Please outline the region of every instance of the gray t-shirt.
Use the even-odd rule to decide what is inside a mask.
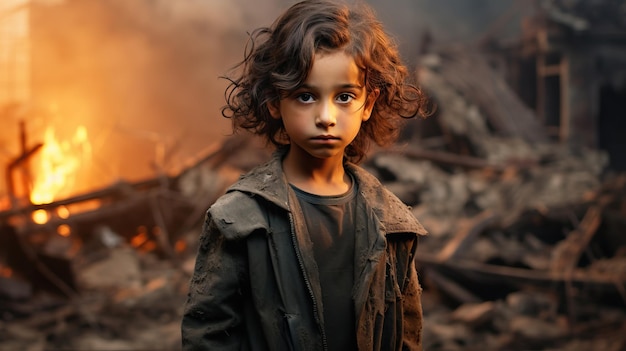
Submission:
[[[357,190],[355,181],[347,193],[336,196],[321,196],[305,192],[292,185],[298,199],[304,215],[310,237],[313,244],[314,254],[318,267],[322,293],[325,328],[329,350],[356,350],[356,338],[355,325],[356,321],[352,291],[354,280],[355,222],[356,196]]]

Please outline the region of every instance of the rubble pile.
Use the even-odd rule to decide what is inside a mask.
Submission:
[[[31,206],[0,212],[0,343],[0,350],[180,350],[180,325],[182,309],[194,263],[197,241],[205,210],[237,177],[269,154],[252,139],[232,138],[212,150],[175,176],[162,175],[144,182],[115,184],[105,189],[44,205]],[[32,211],[44,209],[54,214],[59,208],[74,207],[97,200],[98,206],[74,214],[68,218],[53,217],[46,224],[36,225],[26,219]],[[65,225],[70,235],[61,235],[57,230]]]
[[[406,143],[390,150],[375,150],[363,165],[381,178],[386,185],[413,208],[415,214],[429,230],[429,235],[421,240],[417,261],[424,290],[424,334],[425,350],[449,350],[488,349],[619,350],[624,348],[626,253],[624,242],[626,185],[626,175],[599,175],[595,153],[569,153],[558,147],[526,147],[527,156],[533,154],[533,162],[493,163],[477,156],[461,156],[441,150],[426,151]],[[3,243],[2,248],[30,246],[39,254],[18,262],[7,250],[0,250],[4,270],[11,268],[14,274],[1,276],[1,300],[0,349],[174,350],[179,348],[179,325],[188,282],[194,263],[197,238],[205,209],[241,173],[270,156],[253,139],[233,138],[212,154],[169,180],[168,198],[188,199],[184,217],[164,226],[170,251],[161,249],[156,236],[148,235],[143,241],[106,226],[108,215],[81,238],[80,246],[69,256],[70,241],[50,232],[45,245]],[[47,286],[15,265],[40,268],[44,262],[49,275],[58,277],[64,284],[49,277]],[[65,257],[65,266],[42,259],[55,247],[57,262]],[[173,214],[182,201],[171,201],[159,212]],[[18,238],[16,231],[3,226],[2,238]],[[109,212],[105,206],[91,212],[90,218]],[[154,223],[149,211],[141,211],[145,223]],[[502,148],[523,142],[502,139]]]
[[[417,258],[423,286],[426,290],[425,309],[426,318],[424,339],[428,350],[466,350],[471,347],[493,350],[528,349],[582,350],[587,349],[620,350],[626,346],[623,330],[626,326],[626,238],[623,234],[626,227],[626,175],[609,175],[603,182],[588,164],[587,156],[565,155],[555,147],[534,166],[486,166],[480,169],[467,170],[462,167],[439,167],[431,161],[414,159],[419,153],[412,153],[409,149],[378,153],[369,160],[368,166],[382,178],[387,186],[412,207],[415,214],[429,231],[429,235],[420,241]],[[605,336],[595,344],[598,333]]]
[[[522,116],[529,116],[497,80],[487,74],[475,54],[461,55],[426,57],[420,77],[425,87],[441,102],[433,121],[416,121],[409,125],[402,144],[391,150],[380,150],[368,159],[367,167],[406,203],[429,231],[429,235],[421,240],[417,258],[425,293],[425,350],[460,350],[477,349],[500,350],[524,349],[533,350],[621,350],[626,348],[626,264],[626,175],[609,171],[607,155],[598,150],[576,148],[549,141],[533,121],[524,121]],[[484,107],[493,95],[504,96],[514,114],[516,128],[491,105]],[[477,90],[472,77],[477,70],[485,80],[493,82]],[[453,69],[457,64],[467,69]]]
[[[437,100],[437,113],[426,120],[413,120],[405,127],[401,141],[394,148],[373,150],[363,164],[408,205],[430,233],[421,239],[416,262],[424,289],[424,350],[622,350],[626,348],[626,174],[608,172],[606,155],[596,150],[576,149],[546,140],[529,112],[491,76],[491,85],[478,91],[465,70],[445,70],[441,58],[431,57],[420,74],[426,90]],[[114,184],[108,188],[50,204],[13,208],[0,214],[0,350],[175,350],[180,348],[180,320],[205,210],[240,174],[269,158],[270,152],[257,138],[241,135],[227,139],[174,175],[162,175],[144,182]],[[36,225],[27,219],[35,209],[56,213],[61,209],[95,201],[99,204],[67,216],[53,216],[46,224]],[[504,97],[500,100],[514,115],[502,117],[503,106],[486,108],[492,95]]]

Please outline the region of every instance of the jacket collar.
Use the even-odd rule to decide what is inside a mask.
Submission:
[[[237,182],[227,189],[227,193],[234,191],[239,191],[250,194],[255,196],[259,196],[285,210],[290,211],[288,201],[289,185],[282,169],[282,159],[285,153],[279,150],[273,153],[272,157],[268,162],[253,169],[249,172],[241,176]]]
[[[359,193],[364,197],[366,202],[373,210],[378,219],[383,225],[387,233],[402,232],[415,233],[421,235],[428,233],[411,212],[409,208],[387,189],[383,187],[379,180],[362,168],[352,163],[346,163],[346,169],[353,174],[359,188]],[[291,211],[289,204],[289,193],[291,189],[282,170],[282,159],[285,153],[283,150],[277,150],[268,162],[252,170],[243,176],[227,190],[227,192],[238,191],[261,197],[267,201],[287,211]]]

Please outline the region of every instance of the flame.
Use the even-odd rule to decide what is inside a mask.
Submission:
[[[157,248],[157,243],[153,240],[150,237],[149,229],[145,226],[142,225],[137,228],[137,234],[131,238],[130,243],[132,246],[144,252],[148,252],[153,251]],[[155,231],[160,230],[158,227],[152,228],[152,233],[155,234]]]
[[[70,213],[69,209],[65,206],[60,206],[56,209],[56,213],[59,217],[60,218],[65,219],[69,218]]]
[[[71,191],[75,185],[77,173],[82,167],[86,167],[91,158],[91,146],[88,139],[88,134],[85,126],[79,126],[71,139],[60,141],[56,138],[54,128],[49,126],[44,133],[44,144],[38,158],[39,162],[33,165],[33,174],[34,176],[30,199],[33,204],[43,204],[50,203]]]
[[[46,210],[41,209],[33,212],[31,216],[33,221],[34,222],[38,224],[43,224],[47,223],[50,218],[50,216]]]

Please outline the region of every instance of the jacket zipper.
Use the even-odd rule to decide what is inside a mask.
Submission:
[[[303,277],[313,304],[313,309],[314,315],[322,336],[323,350],[328,350],[327,342],[325,332],[322,326],[318,316],[318,307],[311,285],[310,281],[306,272],[300,250],[297,244],[297,240],[295,230],[295,225],[293,217],[293,213],[289,212],[289,218],[291,230],[292,245],[293,245]]]

